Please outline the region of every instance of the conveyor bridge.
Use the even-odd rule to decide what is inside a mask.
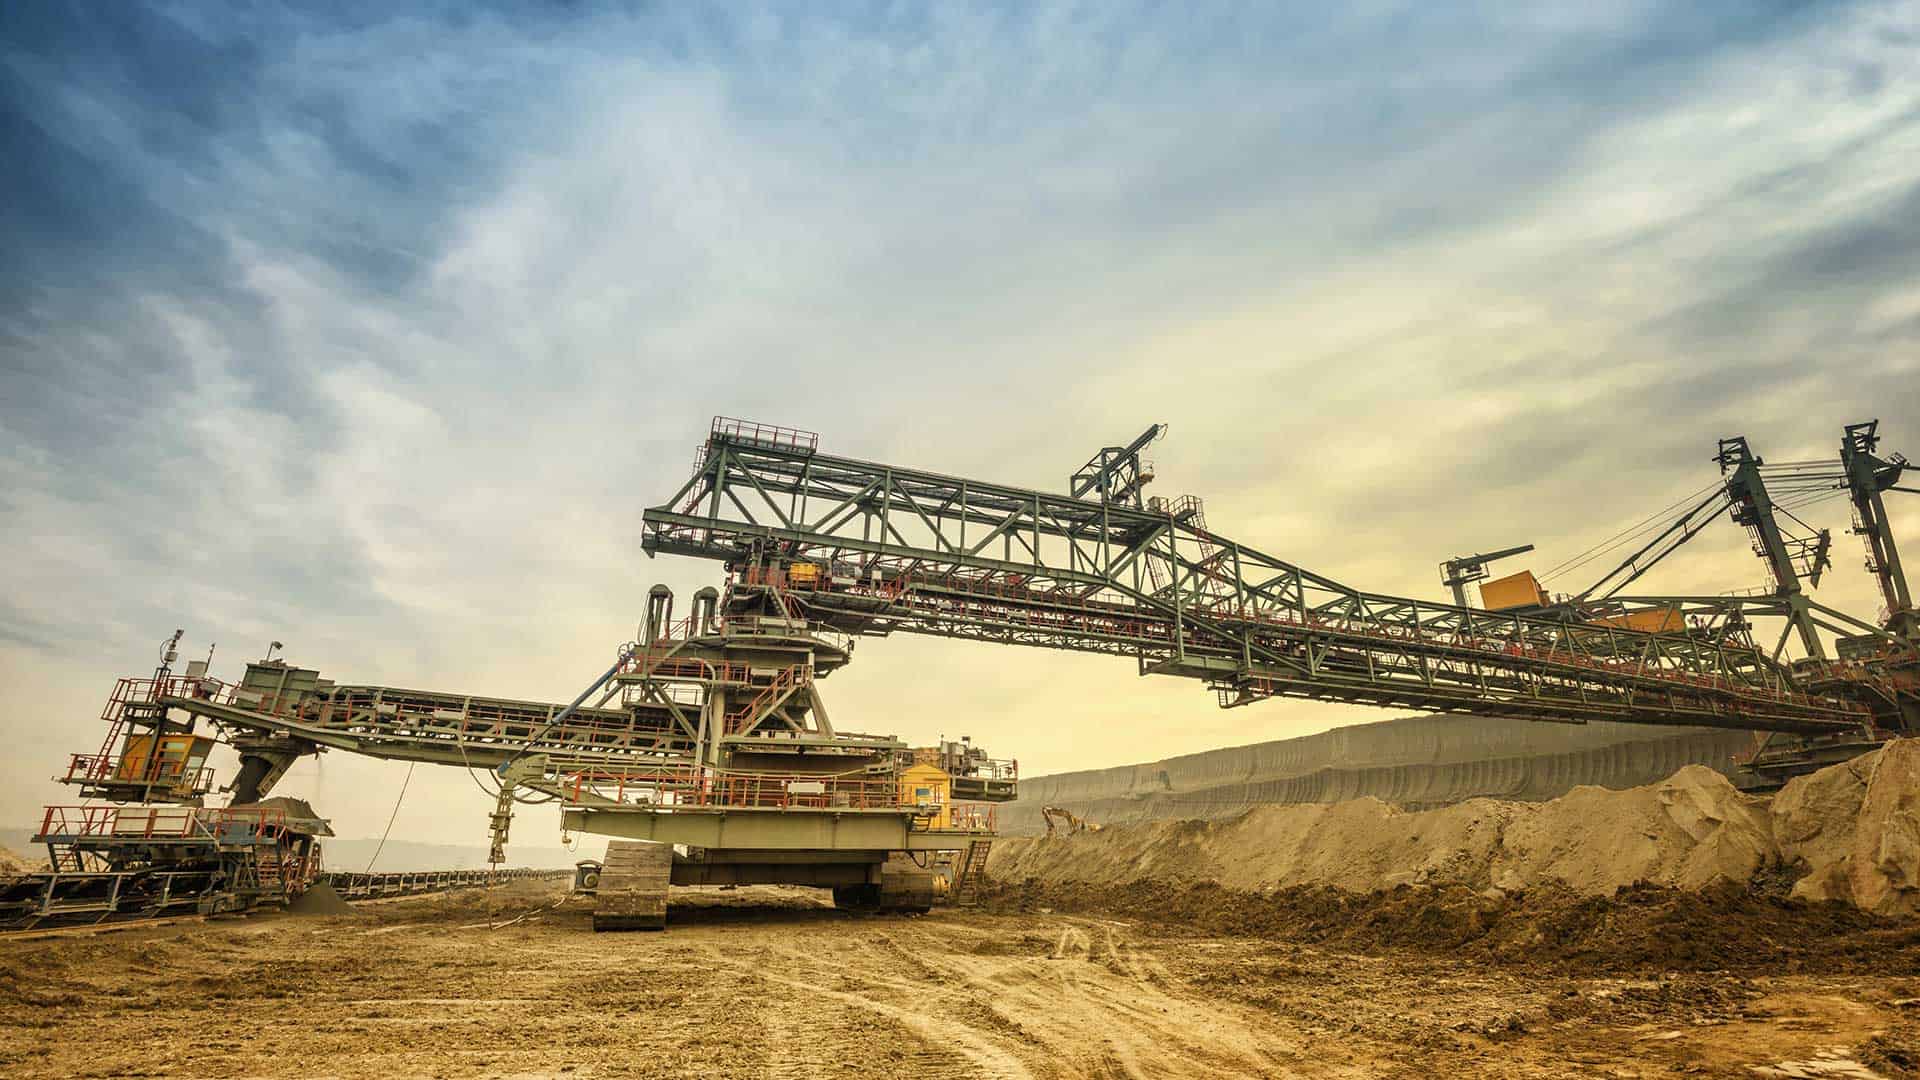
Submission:
[[[733,571],[731,590],[776,592],[797,616],[856,636],[908,632],[1135,657],[1139,671],[1202,679],[1228,707],[1278,695],[1565,723],[1599,720],[1839,735],[1863,732],[1873,715],[1856,699],[1807,693],[1790,668],[1737,639],[1685,632],[1647,633],[1563,615],[1498,613],[1358,590],[1206,529],[1197,500],[1130,502],[1074,497],[823,454],[811,435],[721,419],[713,426],[696,472],[670,501],[644,512],[644,550],[721,560]]]

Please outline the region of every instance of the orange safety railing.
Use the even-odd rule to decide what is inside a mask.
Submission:
[[[64,782],[103,783],[118,781],[163,785],[178,791],[201,793],[211,790],[214,774],[210,767],[200,766],[190,771],[185,768],[184,762],[155,759],[147,772],[141,775],[125,775],[120,769],[120,759],[111,754],[72,754]]]
[[[707,792],[714,805],[779,808],[830,809],[890,809],[901,805],[900,788],[894,777],[825,777],[801,774],[725,774],[712,781]]]
[[[653,642],[643,642],[637,643],[642,650],[663,643],[678,643],[697,636],[700,630],[697,614],[690,614],[681,618],[669,621],[663,626],[657,628]]]
[[[210,677],[199,676],[170,676],[163,678],[122,678],[114,696],[121,701],[153,702],[166,697],[217,700],[228,685]]]
[[[670,806],[790,809],[895,809],[903,806],[898,781],[891,775],[828,775],[797,773],[733,773],[704,771],[696,767],[618,770],[583,770],[563,773],[560,778],[570,803],[588,802],[589,797]]]
[[[99,751],[99,755],[110,755],[124,732],[126,707],[130,704],[148,704],[165,697],[194,698],[209,700],[218,699],[226,687],[221,681],[202,676],[168,676],[163,678],[143,677],[125,677],[118,680],[99,718],[107,727],[107,733]]]
[[[724,730],[729,734],[736,734],[749,726],[775,704],[797,688],[811,683],[811,669],[807,665],[795,664],[778,670],[773,680],[749,702],[725,714]]]
[[[561,774],[560,780],[569,801],[578,804],[590,796],[621,802],[635,801],[665,805],[700,805],[705,775],[695,766],[612,770],[596,769],[578,770]]]
[[[730,683],[741,684],[749,681],[748,665],[731,662],[717,662],[691,657],[667,656],[656,660],[637,650],[620,670],[621,674],[644,675],[665,679],[680,679],[714,683]]]
[[[111,754],[76,754],[71,755],[69,768],[64,778],[65,782],[88,781],[97,781],[111,779],[117,767],[117,758]]]
[[[997,831],[997,807],[992,804],[970,803],[955,803],[950,805],[950,815],[951,827],[955,829],[978,831]]]
[[[274,807],[210,808],[162,806],[106,805],[46,806],[39,835],[43,837],[101,837],[167,839],[198,838],[235,843],[248,836],[260,841],[275,841],[286,832],[285,811]]]
[[[634,642],[627,646],[630,658],[619,668],[622,674],[647,673],[670,652],[681,644],[700,635],[707,628],[700,626],[698,614],[691,614],[680,619],[670,621],[655,630],[653,639]]]

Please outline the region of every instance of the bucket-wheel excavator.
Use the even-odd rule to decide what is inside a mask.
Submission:
[[[693,474],[666,503],[644,511],[642,547],[648,553],[718,560],[727,570],[725,590],[702,589],[676,620],[663,586],[649,593],[645,622],[609,668],[567,705],[338,682],[280,659],[252,663],[230,686],[203,672],[124,680],[105,716],[113,733],[100,755],[80,755],[66,779],[122,803],[93,818],[51,808],[38,840],[59,852],[92,852],[93,873],[147,873],[160,809],[203,845],[265,844],[260,826],[235,825],[300,755],[335,749],[389,759],[467,767],[489,778],[498,794],[492,818],[493,862],[502,861],[515,807],[526,802],[558,804],[566,829],[614,837],[598,875],[596,926],[657,928],[664,920],[667,885],[780,882],[833,888],[837,904],[869,910],[924,910],[933,900],[932,861],[946,853],[955,867],[956,894],[975,895],[993,834],[993,805],[1016,795],[1017,768],[963,742],[916,750],[891,737],[837,728],[829,719],[818,683],[850,660],[855,639],[907,632],[1132,657],[1138,672],[1198,679],[1228,708],[1284,696],[1574,724],[1591,720],[1726,727],[1793,736],[1804,747],[1851,748],[1920,727],[1920,667],[1907,611],[1877,626],[1787,598],[1695,619],[1707,602],[1616,595],[1558,604],[1546,596],[1515,611],[1362,592],[1207,528],[1201,502],[1143,496],[1154,471],[1141,455],[1164,428],[1099,452],[1070,478],[1068,495],[822,454],[817,435],[720,417],[710,427]],[[1856,631],[1839,656],[1789,660],[1753,641],[1747,616],[1805,611]],[[205,810],[208,783],[190,765],[202,721],[240,754],[228,808]],[[1847,466],[1875,507],[1891,462]]]

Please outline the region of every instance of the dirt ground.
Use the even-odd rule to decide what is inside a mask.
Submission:
[[[1920,1057],[1920,976],[1905,963],[1758,964],[1736,971],[1613,970],[1470,956],[1419,944],[1356,950],[1350,942],[1300,940],[1277,925],[1230,928],[1052,908],[1040,897],[1002,892],[987,910],[892,918],[841,914],[807,889],[676,890],[668,932],[594,935],[584,901],[566,901],[557,886],[529,882],[502,889],[365,905],[353,916],[266,916],[135,929],[97,936],[0,941],[0,1072],[7,1076],[754,1077],[1393,1077],[1916,1076]]]

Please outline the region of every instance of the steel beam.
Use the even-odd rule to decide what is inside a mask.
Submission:
[[[562,809],[563,828],[622,838],[718,849],[750,849],[758,851],[863,852],[958,850],[982,832],[913,829],[911,810],[845,810],[679,807],[661,808],[621,804],[616,806],[567,806]]]
[[[1208,531],[1193,513],[1163,503],[1141,508],[734,440],[717,431],[684,507],[658,506],[643,514],[643,549],[717,559],[739,567],[805,559],[824,569],[817,584],[786,588],[810,618],[853,634],[921,633],[1137,657],[1142,669],[1200,677],[1223,692],[1223,704],[1281,695],[1548,719],[1701,724],[1807,732],[1857,730],[1866,712],[1851,702],[1811,697],[1798,690],[1786,668],[1752,645],[1689,632],[1652,634],[1593,624],[1572,613],[1509,614],[1364,592]],[[776,512],[780,499],[821,502],[836,509],[811,521]]]

